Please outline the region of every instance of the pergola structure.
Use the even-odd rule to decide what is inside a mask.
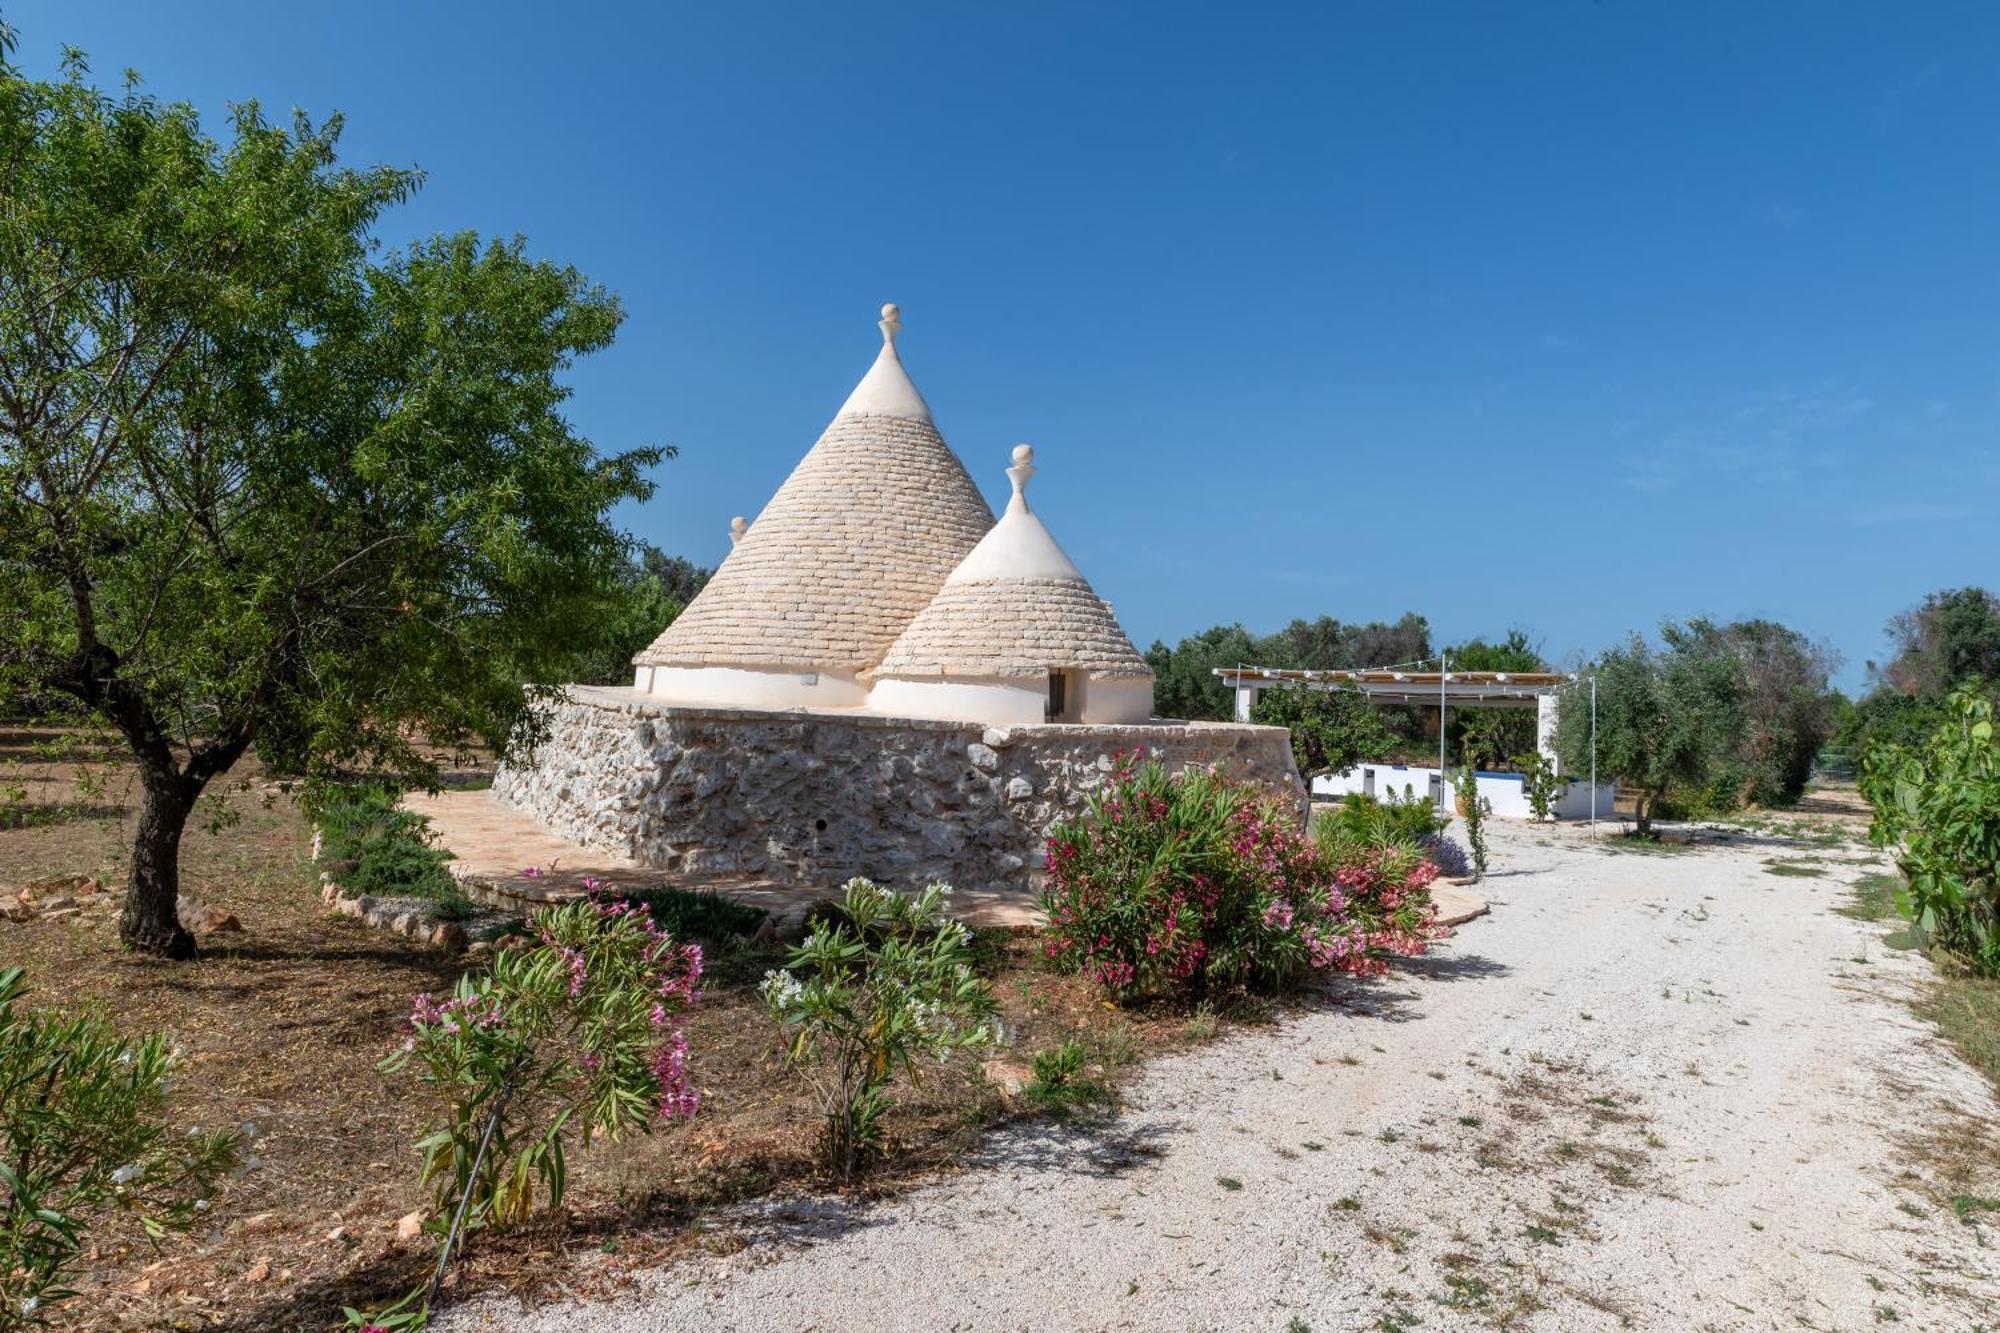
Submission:
[[[1213,669],[1234,692],[1234,718],[1239,722],[1249,722],[1258,699],[1266,689],[1285,688],[1359,693],[1376,702],[1439,708],[1439,775],[1445,772],[1445,716],[1450,708],[1534,708],[1537,714],[1536,747],[1553,768],[1561,769],[1554,748],[1558,695],[1563,688],[1584,678],[1575,673],[1451,671],[1447,659],[1438,658],[1439,670],[1417,670],[1416,666],[1346,670],[1281,669],[1243,665]],[[1594,826],[1596,815],[1595,731],[1595,691],[1592,679],[1592,729],[1591,818]]]
[[[1262,691],[1273,687],[1361,693],[1381,703],[1447,708],[1535,708],[1537,712],[1537,747],[1551,761],[1557,697],[1560,689],[1580,678],[1574,674],[1547,672],[1422,671],[1397,669],[1311,670],[1240,666],[1213,670],[1235,692],[1235,720],[1247,723]]]

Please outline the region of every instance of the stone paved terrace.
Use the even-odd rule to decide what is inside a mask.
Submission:
[[[830,896],[839,886],[795,883],[764,877],[672,873],[641,865],[628,856],[576,844],[542,827],[531,815],[503,804],[488,790],[447,790],[434,795],[412,793],[404,805],[429,817],[441,844],[456,854],[449,870],[480,900],[525,909],[576,895],[585,877],[633,887],[670,883],[683,889],[712,891],[766,910],[781,930],[801,917],[813,903]],[[1041,918],[1025,885],[1017,890],[960,891],[953,897],[958,915],[975,927],[1019,927],[1040,925]],[[1444,925],[1457,925],[1488,910],[1483,898],[1464,888],[1440,884],[1434,892]]]

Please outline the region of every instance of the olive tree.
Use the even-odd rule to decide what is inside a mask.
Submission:
[[[1657,649],[1635,634],[1622,646],[1605,651],[1586,671],[1597,683],[1596,770],[1632,786],[1639,833],[1649,835],[1663,800],[1697,798],[1727,779],[1733,768],[1733,744],[1742,690],[1735,661],[1728,653],[1696,651],[1686,639],[1673,632],[1665,649]],[[1592,738],[1588,681],[1580,681],[1565,691],[1559,715],[1557,750],[1566,772],[1590,772]]]
[[[377,218],[418,186],[414,172],[338,165],[339,120],[272,125],[253,103],[234,108],[226,143],[207,136],[191,107],[91,87],[81,55],[67,52],[62,78],[37,82],[10,66],[0,45],[0,582],[0,683],[63,694],[116,731],[135,760],[143,794],[120,933],[131,948],[182,959],[195,951],[176,915],[182,831],[203,792],[258,743],[309,769],[361,763],[423,779],[427,743],[531,741],[531,700],[573,660],[616,597],[625,542],[605,518],[615,502],[645,495],[657,449],[602,456],[564,420],[564,372],[576,357],[607,345],[622,317],[617,301],[573,270],[529,258],[522,244],[448,235],[384,255],[370,241]]]

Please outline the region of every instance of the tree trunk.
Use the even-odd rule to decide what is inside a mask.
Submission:
[[[119,923],[122,942],[137,951],[176,960],[190,960],[197,954],[194,939],[178,920],[178,857],[183,832],[193,806],[192,784],[178,772],[158,772],[148,769],[143,774],[144,800],[135,836],[126,899]]]

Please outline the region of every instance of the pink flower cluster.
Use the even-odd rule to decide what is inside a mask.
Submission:
[[[691,1118],[699,1108],[700,1094],[689,1078],[687,1064],[688,1048],[685,1032],[676,1030],[669,1040],[655,1050],[651,1067],[660,1087],[660,1116],[667,1120]]]
[[[1134,772],[1128,764],[1118,768],[1089,816],[1058,828],[1047,844],[1048,887],[1041,900],[1049,920],[1046,953],[1052,960],[1114,991],[1177,989],[1189,985],[1275,987],[1316,971],[1378,972],[1389,955],[1421,953],[1435,935],[1428,889],[1438,869],[1406,848],[1324,849],[1303,834],[1286,809],[1254,790],[1201,771],[1168,778],[1153,764]]]
[[[409,1022],[414,1027],[438,1027],[448,1034],[456,1034],[462,1030],[489,1029],[501,1025],[505,1018],[496,997],[479,995],[457,997],[440,1002],[427,993],[420,993],[414,997]]]

